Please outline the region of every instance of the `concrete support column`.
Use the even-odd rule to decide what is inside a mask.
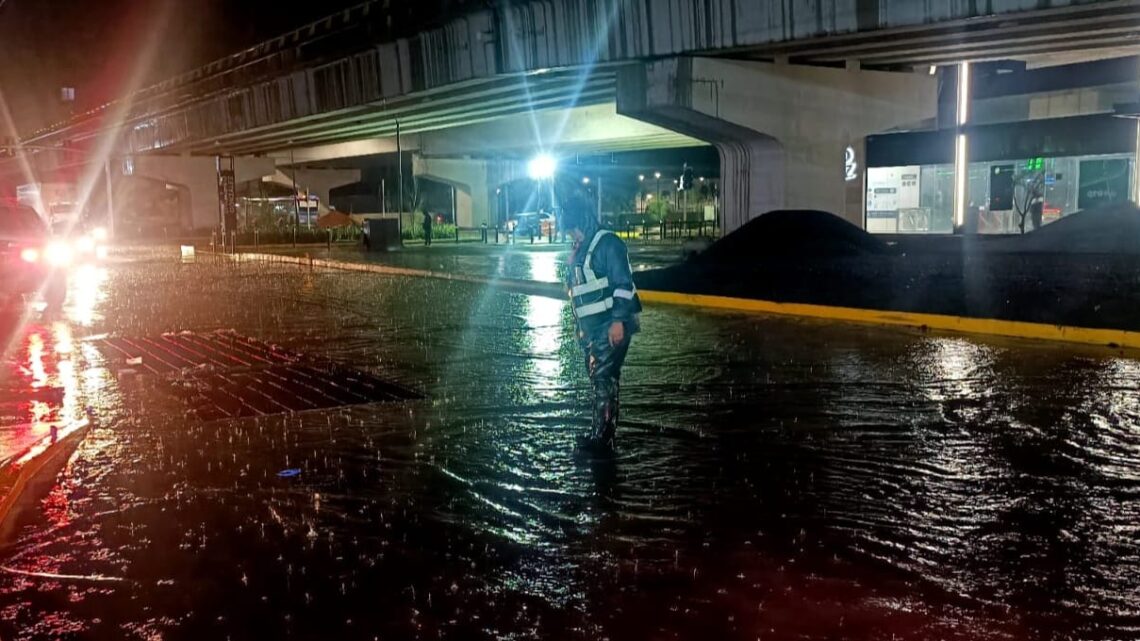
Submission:
[[[131,173],[126,178],[146,179],[166,183],[168,189],[179,192],[189,199],[188,218],[176,222],[185,230],[214,228],[218,223],[219,202],[218,193],[218,178],[216,162],[214,157],[145,155],[134,157],[131,163]],[[252,157],[234,158],[235,179],[237,183],[253,180],[275,173],[273,159]],[[123,225],[129,226],[131,217],[135,215],[147,216],[150,212],[137,212],[129,211],[124,213]]]
[[[456,221],[459,226],[465,228],[478,227],[483,224],[494,226],[498,196],[496,189],[501,185],[525,176],[525,169],[521,163],[505,160],[482,159],[466,157],[459,158],[426,156],[417,153],[413,158],[413,172],[416,177],[441,182],[454,188],[455,199]]]
[[[618,112],[716,145],[722,160],[722,231],[730,232],[758,215],[776,209],[816,209],[831,212],[863,227],[863,196],[854,199],[852,181],[861,185],[862,167],[857,161],[858,177],[849,176],[847,157],[849,147],[857,157],[866,136],[899,127],[923,125],[937,115],[937,80],[917,74],[865,71],[858,68],[835,69],[699,58],[676,58],[622,68],[618,81]]]

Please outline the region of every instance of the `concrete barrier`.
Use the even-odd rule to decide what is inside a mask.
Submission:
[[[91,420],[84,418],[62,427],[53,426],[51,433],[0,464],[0,541],[7,540],[15,524],[16,508],[29,485],[40,478],[44,474],[58,469],[75,450],[91,426]]]

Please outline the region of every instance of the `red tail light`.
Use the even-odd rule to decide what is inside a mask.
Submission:
[[[22,260],[29,263],[39,262],[40,254],[39,250],[34,248],[26,248],[22,250],[20,255]]]

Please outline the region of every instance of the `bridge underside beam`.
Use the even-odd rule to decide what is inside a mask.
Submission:
[[[615,101],[603,104],[547,110],[509,116],[492,121],[444,130],[423,133],[418,136],[418,150],[422,156],[439,157],[470,157],[527,159],[540,151],[563,155],[706,145],[705,142],[677,132],[618,114]]]

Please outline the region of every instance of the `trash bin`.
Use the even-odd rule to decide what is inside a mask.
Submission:
[[[400,236],[399,221],[394,218],[370,219],[365,220],[367,227],[366,232],[369,238],[368,247],[369,251],[392,251],[402,248],[402,240]]]

